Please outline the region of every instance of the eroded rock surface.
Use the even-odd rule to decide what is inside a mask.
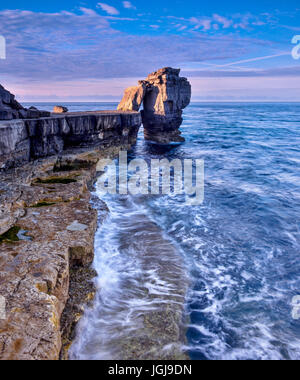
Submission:
[[[191,98],[191,86],[187,79],[179,76],[181,70],[170,68],[164,68],[149,75],[145,81],[140,81],[139,87],[132,87],[126,90],[124,97],[118,108],[124,111],[133,109],[138,111],[143,101],[143,108],[142,115],[145,139],[160,143],[166,144],[172,142],[183,142],[184,140],[179,129],[182,123],[182,110],[189,105]]]
[[[141,114],[137,112],[124,112],[104,111],[102,112],[69,113],[60,115],[52,115],[52,117],[35,119],[0,121],[0,169],[6,169],[18,166],[35,159],[43,158],[60,154],[67,149],[71,147],[84,147],[99,146],[102,148],[107,148],[115,146],[132,146],[136,141],[138,132],[142,123]]]
[[[94,237],[97,224],[97,212],[90,204],[91,196],[89,190],[93,183],[96,173],[96,164],[104,153],[99,150],[59,158],[54,158],[28,164],[11,172],[0,174],[0,202],[2,209],[2,216],[0,240],[0,294],[6,300],[6,320],[0,320],[0,360],[58,360],[63,345],[65,358],[73,329],[84,311],[84,304],[92,299],[94,294],[92,280],[95,274],[90,268],[94,255]],[[111,156],[116,153],[111,149]]]
[[[140,86],[133,87],[129,87],[127,90],[126,88],[124,96],[118,107],[118,110],[123,111],[139,111],[140,108],[146,94],[146,83],[145,83],[141,81],[139,85]]]

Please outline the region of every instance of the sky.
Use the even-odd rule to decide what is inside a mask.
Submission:
[[[160,68],[168,66],[181,68],[181,75],[189,78],[192,84],[194,101],[300,101],[300,58],[300,46],[292,43],[292,38],[300,44],[300,0],[254,0],[250,1],[222,0],[134,0],[130,1],[114,0],[91,1],[55,0],[48,2],[34,1],[2,0],[0,4],[0,33],[6,40],[6,59],[0,59],[0,83],[16,95],[20,101],[119,101],[126,87],[136,85],[137,81]],[[292,49],[298,54],[292,56]]]

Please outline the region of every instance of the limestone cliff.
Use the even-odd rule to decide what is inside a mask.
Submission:
[[[6,319],[0,319],[0,360],[58,360],[63,345],[67,350],[72,330],[82,315],[84,304],[93,298],[94,289],[91,280],[93,273],[89,267],[94,258],[94,236],[97,225],[97,213],[90,204],[91,195],[88,188],[95,178],[97,160],[101,157],[101,151],[91,151],[58,159],[54,157],[25,165],[12,171],[0,174],[0,226],[2,229],[0,233],[0,294],[6,301]],[[1,224],[1,217],[7,220]]]
[[[0,121],[0,169],[6,169],[20,165],[32,160],[60,154],[67,149],[77,147],[89,147],[98,146],[105,148],[116,146],[130,146],[136,142],[137,134],[142,122],[141,114],[136,112],[106,112],[67,113],[60,115],[54,114],[50,117],[46,118],[4,121]]]
[[[63,358],[67,358],[67,351],[72,339],[74,328],[84,310],[84,304],[92,299],[94,290],[91,280],[94,274],[90,267],[94,254],[94,237],[97,224],[97,213],[92,207],[90,190],[96,175],[96,166],[99,159],[108,156],[113,157],[122,149],[129,149],[136,142],[138,130],[142,122],[141,114],[137,112],[119,112],[113,111],[53,114],[32,108],[28,110],[21,106],[10,93],[1,86],[0,91],[0,296],[5,298],[5,319],[0,319],[0,359],[24,360],[41,360],[58,359],[61,353]]]
[[[132,87],[126,90],[124,97],[118,108],[124,111],[133,109],[137,111],[143,102],[143,107],[142,116],[144,128],[144,135],[146,140],[150,140],[159,143],[183,142],[184,140],[179,129],[182,123],[182,110],[189,105],[191,98],[191,86],[187,79],[179,76],[181,70],[170,68],[164,68],[149,75],[145,81],[140,81],[138,87]]]

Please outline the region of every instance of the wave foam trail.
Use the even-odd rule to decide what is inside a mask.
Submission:
[[[77,337],[70,351],[70,359],[105,359],[152,358],[171,355],[181,355],[180,312],[183,307],[186,285],[180,256],[170,242],[164,239],[158,226],[150,220],[142,207],[136,205],[130,197],[108,196],[105,199],[110,210],[110,214],[98,231],[95,240],[95,254],[94,267],[99,275],[96,279],[97,293],[93,308],[87,310],[77,329]],[[166,325],[171,330],[165,332]]]

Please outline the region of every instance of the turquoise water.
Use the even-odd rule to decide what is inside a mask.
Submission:
[[[149,197],[129,197],[130,206],[122,204],[123,200],[116,198],[107,199],[115,214],[114,227],[121,226],[127,211],[142,210],[155,222],[180,253],[190,280],[190,287],[186,299],[186,310],[190,321],[187,327],[187,351],[192,359],[300,359],[300,321],[292,318],[292,301],[300,292],[300,104],[199,104],[193,103],[185,111],[182,132],[186,140],[185,144],[173,147],[157,146],[145,143],[141,135],[137,145],[130,154],[130,158],[200,158],[205,160],[205,199],[203,205],[190,207],[185,204],[182,197],[171,198],[167,196]],[[117,277],[130,262],[115,261],[106,256],[105,261],[107,271]],[[69,105],[70,110],[78,110],[116,108],[115,104],[90,104]],[[105,242],[111,247],[120,246],[119,234],[106,235],[110,240]],[[107,293],[111,297],[120,297],[127,289],[121,283],[117,293]],[[98,240],[98,253],[100,260],[104,252]],[[105,284],[103,288],[113,288],[113,284]],[[52,105],[47,104],[43,109],[52,109]],[[132,279],[136,275],[127,268]],[[101,304],[97,316],[101,318]],[[96,332],[89,330],[90,336]],[[81,348],[77,344],[77,354]]]

